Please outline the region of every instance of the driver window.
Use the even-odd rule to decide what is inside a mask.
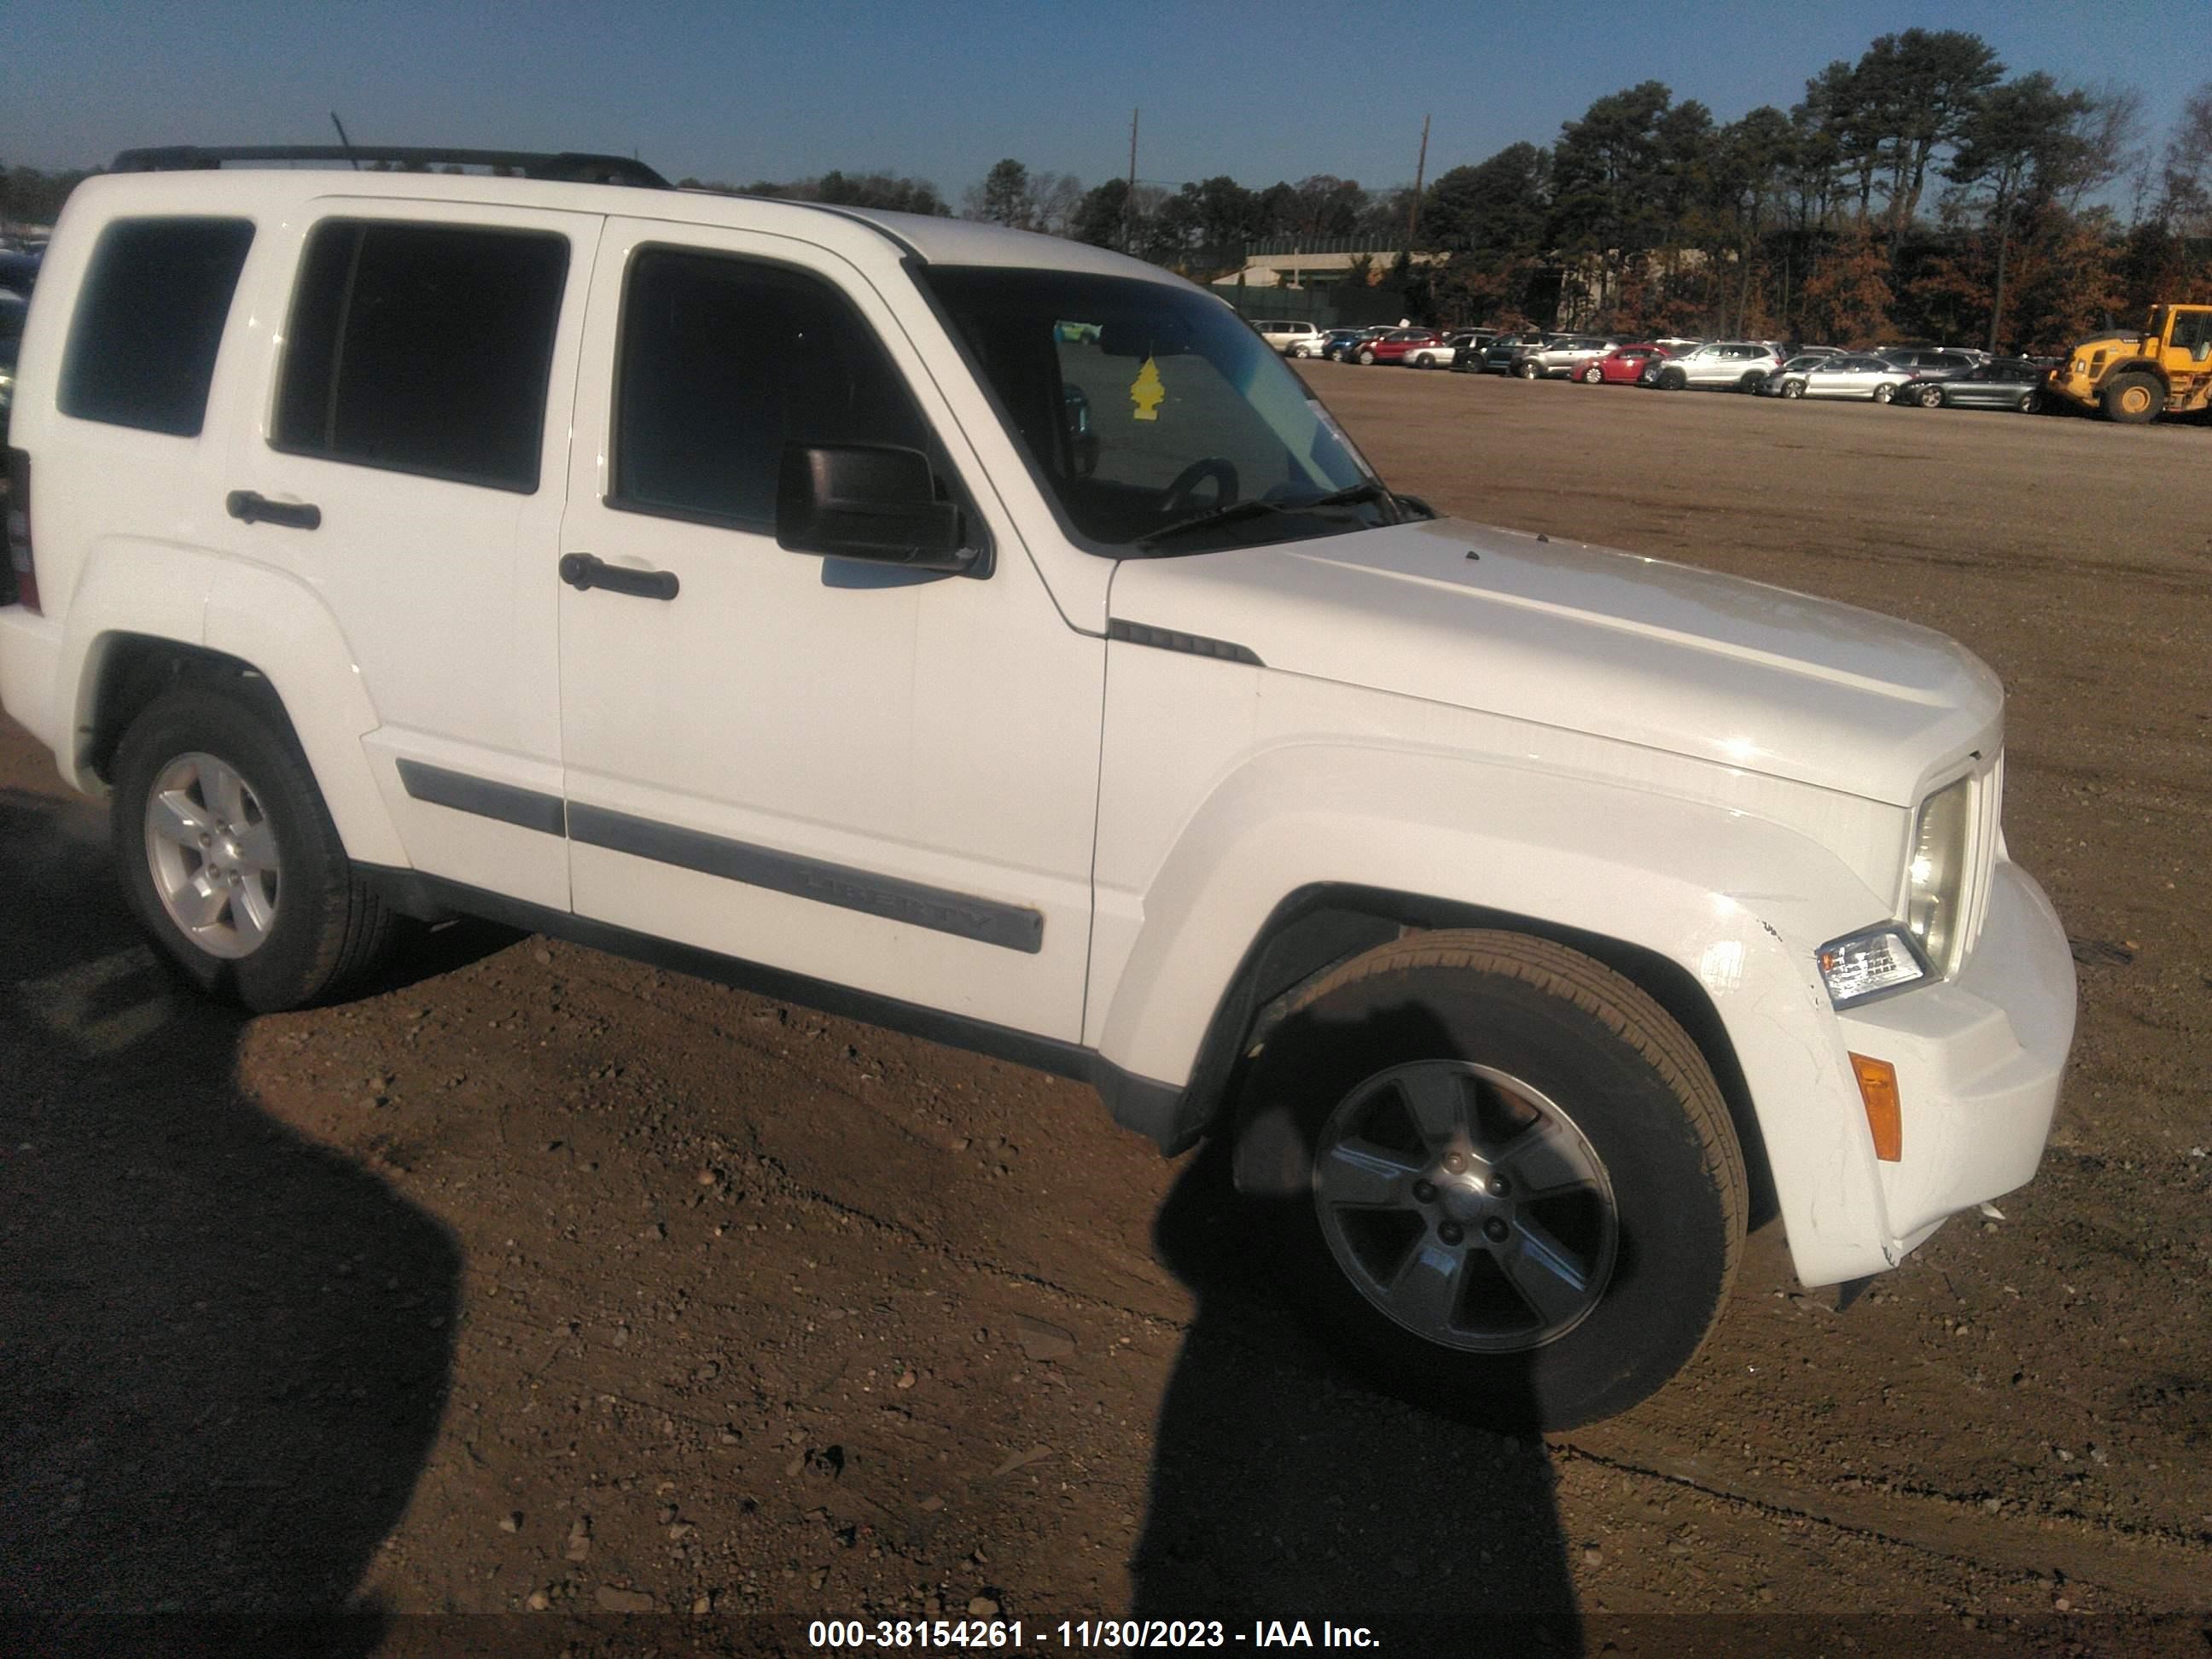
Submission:
[[[617,374],[611,507],[765,530],[774,527],[781,454],[786,443],[894,445],[937,456],[927,424],[873,331],[840,294],[819,279],[790,268],[687,250],[646,248],[635,256],[626,284]]]

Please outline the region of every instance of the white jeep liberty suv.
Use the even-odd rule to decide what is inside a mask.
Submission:
[[[1303,1308],[1386,1384],[1451,1409],[1559,1427],[1623,1410],[1689,1362],[1721,1308],[1748,1223],[1776,1213],[1808,1285],[1890,1268],[1950,1215],[2028,1180],[2043,1147],[2075,1022],[2073,967],[2057,917],[2002,837],[2002,690],[1982,664],[1936,634],[1847,607],[1671,564],[1445,520],[1388,489],[1293,372],[1225,304],[1163,270],[1079,244],[959,222],[674,191],[626,160],[439,152],[501,174],[344,171],[344,151],[135,151],[76,191],[53,237],[21,352],[0,629],[0,698],[79,787],[111,795],[116,854],[137,915],[200,983],[262,1011],[336,996],[377,958],[394,916],[479,913],[1088,1079],[1120,1121],[1172,1151],[1221,1134]]]

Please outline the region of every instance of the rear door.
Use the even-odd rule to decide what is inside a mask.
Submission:
[[[890,301],[839,256],[790,237],[611,218],[598,254],[559,558],[617,579],[559,586],[561,706],[574,908],[579,915],[880,996],[1069,1042],[1081,1036],[1106,646],[1063,623]],[[936,575],[784,550],[774,529],[785,445],[885,444],[922,452],[988,560],[972,574]],[[539,554],[550,581],[557,551]]]
[[[337,622],[380,724],[362,739],[410,859],[421,871],[560,909],[568,903],[567,852],[561,836],[560,733],[553,555],[562,509],[575,351],[599,225],[597,216],[462,204],[326,198],[299,221],[263,230],[284,240],[276,289],[258,295],[274,369],[258,419],[237,439],[228,473],[234,545],[312,587]]]

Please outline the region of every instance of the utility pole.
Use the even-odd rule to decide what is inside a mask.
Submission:
[[[1429,137],[1431,116],[1425,114],[1417,167],[1417,172],[1408,218],[1407,247],[1410,253],[1414,243],[1425,167],[1425,154]]]
[[[1140,107],[1133,108],[1127,191],[1125,197],[1124,218],[1124,252],[1133,252],[1135,208],[1134,192],[1136,188],[1138,134]]]

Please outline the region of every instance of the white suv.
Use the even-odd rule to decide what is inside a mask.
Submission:
[[[1689,1361],[1723,1304],[1747,1224],[1778,1212],[1802,1279],[1825,1285],[1893,1267],[1948,1216],[2027,1181],[2043,1147],[2075,1022],[2072,963],[2056,915],[2002,838],[2002,691],[1978,660],[1923,628],[1695,569],[1444,519],[1386,488],[1310,392],[1224,302],[1158,269],[1080,244],[969,222],[667,190],[632,162],[501,155],[532,178],[214,166],[324,151],[128,155],[70,198],[27,324],[15,409],[0,697],[79,787],[107,793],[127,896],[158,944],[202,985],[265,1011],[340,994],[384,948],[394,918],[475,912],[976,1048],[1094,1083],[1117,1119],[1173,1151],[1219,1133],[1299,1303],[1353,1359],[1404,1392],[1509,1423],[1565,1425],[1624,1409]]]
[[[1314,356],[1318,355],[1322,332],[1311,321],[1267,319],[1255,322],[1253,325],[1277,351],[1286,356]]]
[[[1652,382],[1663,391],[1692,388],[1734,390],[1755,393],[1767,376],[1781,368],[1784,361],[1772,345],[1759,342],[1714,342],[1699,346],[1660,363]]]

